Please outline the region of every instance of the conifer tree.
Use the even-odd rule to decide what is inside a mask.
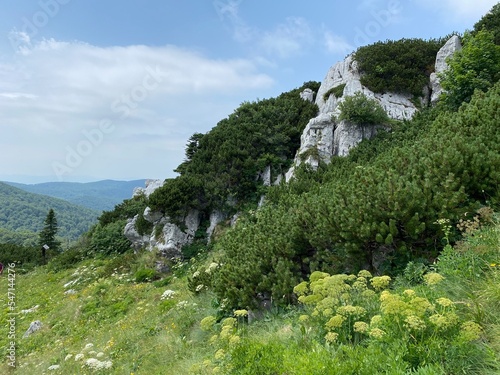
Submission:
[[[39,246],[43,249],[42,252],[45,258],[45,252],[48,248],[52,251],[58,251],[60,247],[60,243],[55,237],[57,233],[58,229],[58,225],[56,216],[54,210],[50,209],[44,222],[44,226],[42,230],[39,234]]]

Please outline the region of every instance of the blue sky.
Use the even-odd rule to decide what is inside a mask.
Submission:
[[[360,46],[381,40],[419,37],[435,38],[472,28],[474,23],[495,4],[498,0],[365,0],[341,1],[197,0],[136,0],[3,0],[0,19],[0,179],[21,182],[119,180],[174,177],[173,169],[183,160],[185,142],[193,132],[207,132],[243,102],[272,97],[300,86],[306,81],[322,81],[329,67]]]

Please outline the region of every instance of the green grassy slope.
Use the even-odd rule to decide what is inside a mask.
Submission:
[[[15,308],[10,312],[3,298],[0,320],[1,374],[7,374],[8,318],[15,316],[17,374],[165,374],[294,374],[298,375],[359,374],[498,374],[500,347],[500,319],[497,313],[500,303],[500,225],[477,231],[460,245],[447,251],[427,275],[435,275],[434,270],[444,277],[426,276],[410,268],[405,276],[391,281],[387,290],[381,277],[363,287],[365,298],[350,303],[367,308],[365,315],[343,321],[338,338],[327,333],[335,322],[329,318],[336,313],[318,300],[282,310],[270,310],[259,320],[248,323],[244,311],[236,312],[235,318],[227,319],[217,315],[215,296],[206,291],[193,296],[188,290],[189,265],[180,265],[171,277],[154,282],[138,283],[133,274],[139,269],[153,264],[154,253],[128,254],[104,260],[87,260],[68,269],[59,271],[49,266],[40,267],[28,274],[18,274],[15,280]],[[22,337],[33,320],[40,320],[44,328],[27,338]],[[0,295],[7,296],[7,269],[0,281]],[[356,320],[366,322],[366,334],[352,329]],[[384,300],[384,295],[394,296],[392,308]],[[348,296],[355,297],[355,288],[344,291]],[[91,369],[92,364],[110,368],[98,370]],[[411,327],[413,323],[423,323],[425,328]],[[412,314],[406,316],[405,308],[411,309]],[[61,366],[55,370],[47,370],[54,365]],[[425,308],[428,300],[432,307]],[[210,259],[204,263],[209,268]]]

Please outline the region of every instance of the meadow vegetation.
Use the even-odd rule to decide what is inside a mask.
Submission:
[[[176,169],[180,174],[149,197],[137,196],[102,214],[98,222],[73,248],[52,258],[48,264],[30,270],[31,254],[29,248],[0,247],[19,271],[16,277],[16,371],[22,374],[181,374],[358,375],[389,374],[399,375],[500,374],[500,226],[499,209],[500,187],[500,66],[486,58],[497,53],[497,6],[464,37],[464,50],[450,61],[450,70],[458,74],[441,77],[448,92],[435,107],[424,108],[411,120],[391,124],[390,131],[379,131],[376,137],[353,148],[347,157],[337,157],[313,170],[302,163],[291,182],[265,188],[256,176],[268,165],[276,177],[291,165],[307,120],[316,114],[316,106],[299,98],[299,91],[307,87],[317,90],[319,84],[312,82],[277,98],[243,104],[207,134],[194,134],[187,143],[185,161]],[[382,42],[356,51],[366,85],[379,92],[392,91],[418,95],[433,68],[429,64],[443,41],[404,40],[396,42]],[[184,260],[170,260],[167,273],[157,269],[158,253],[142,250],[133,253],[122,231],[127,219],[143,212],[147,205],[181,223],[188,209],[198,209],[203,219],[194,243],[183,248]],[[240,213],[235,225],[220,224],[217,236],[208,245],[204,236],[208,215],[214,209]],[[348,108],[366,102],[362,116],[375,116],[373,123],[383,122],[381,111],[359,94],[346,101],[341,116],[358,116]],[[0,343],[2,357],[7,356],[10,309],[5,304],[0,319]],[[42,329],[26,337],[21,337],[34,319],[42,321]],[[139,220],[136,227],[142,234],[154,231],[149,222]],[[7,295],[7,283],[1,282],[0,295]],[[257,200],[264,194],[265,204],[257,209]],[[1,374],[11,370],[2,362]],[[486,51],[485,59],[473,57]],[[21,250],[27,259],[15,256]]]

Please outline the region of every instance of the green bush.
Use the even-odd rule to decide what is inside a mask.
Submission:
[[[155,270],[146,268],[142,268],[138,270],[134,273],[134,278],[136,282],[148,282],[152,281],[157,278],[158,278],[157,272]]]
[[[185,160],[176,170],[181,176],[166,181],[163,187],[155,191],[149,198],[150,208],[167,213],[173,219],[182,220],[188,209],[192,208],[197,209],[208,217],[212,209],[235,210],[234,206],[228,205],[228,200],[242,205],[259,200],[258,188],[262,183],[254,178],[269,164],[273,171],[281,173],[289,168],[300,145],[300,136],[307,122],[316,115],[318,110],[316,105],[300,98],[300,92],[307,87],[317,91],[318,83],[308,82],[300,88],[282,94],[276,98],[242,103],[229,117],[222,120],[212,130],[205,134],[196,133],[188,141]]]
[[[339,98],[343,96],[343,93],[346,86],[346,84],[343,84],[336,86],[327,91],[323,96],[323,100],[326,101],[327,101],[331,94],[332,96],[332,94],[337,98]]]
[[[25,268],[31,268],[43,264],[41,249],[37,247],[29,247],[13,244],[0,244],[0,261],[6,266],[11,263],[15,263]]]
[[[430,75],[434,70],[434,66],[437,53],[444,42],[440,40],[402,39],[397,41],[390,41],[380,42],[367,46],[360,47],[355,54],[355,59],[358,63],[361,74],[361,83],[373,91],[379,93],[391,92],[400,93],[405,93],[420,97],[422,96],[424,87],[428,84]]]
[[[483,18],[474,25],[473,33],[476,33],[482,30],[486,30],[493,33],[494,39],[495,44],[500,45],[500,5],[498,2]]]
[[[448,61],[449,68],[441,75],[442,83],[442,87],[446,90],[443,95],[443,101],[451,110],[456,110],[461,106],[463,102],[469,102],[476,89],[485,92],[495,84],[500,78],[500,46],[495,44],[493,34],[486,30],[481,30],[474,34],[468,33],[465,34],[463,40],[464,45],[461,51],[456,52],[452,58]]]
[[[454,244],[461,236],[456,225],[467,212],[473,212],[490,201],[498,201],[500,178],[500,134],[498,128],[500,101],[500,83],[486,94],[478,94],[473,101],[454,114],[443,112],[436,117],[437,108],[406,123],[396,126],[391,134],[387,133],[369,142],[372,146],[364,146],[365,151],[346,158],[333,158],[331,164],[313,177],[307,173],[302,173],[299,180],[271,190],[272,199],[255,214],[241,220],[221,238],[215,246],[224,254],[219,261],[222,266],[213,276],[213,285],[219,300],[226,301],[229,308],[243,308],[259,306],[259,295],[271,297],[275,303],[286,305],[294,300],[290,293],[293,283],[320,268],[333,274],[367,267],[374,271],[394,274],[402,272],[410,261],[421,259],[432,263],[444,246],[442,228],[436,223],[438,219],[448,219],[452,227],[447,239]],[[419,277],[414,271],[410,278]]]
[[[339,104],[340,113],[339,120],[345,120],[351,123],[361,125],[380,125],[389,123],[389,118],[387,114],[380,104],[374,99],[369,98],[361,92],[357,92],[354,96],[349,96],[344,99],[344,101]]]

